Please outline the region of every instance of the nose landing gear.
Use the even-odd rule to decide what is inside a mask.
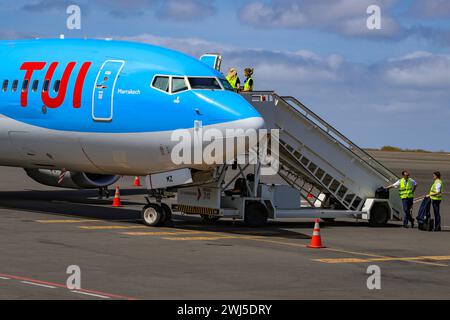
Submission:
[[[151,227],[157,227],[166,226],[170,227],[173,226],[172,219],[172,211],[170,207],[166,204],[161,202],[161,198],[157,197],[157,203],[150,203],[150,199],[146,198],[148,203],[149,204],[145,205],[141,212],[141,219],[144,224]]]
[[[99,200],[103,200],[104,198],[109,199],[110,195],[110,193],[108,189],[108,187],[100,187],[99,190],[98,198]]]

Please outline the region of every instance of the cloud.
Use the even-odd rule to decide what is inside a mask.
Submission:
[[[298,28],[311,28],[318,29],[346,36],[355,37],[399,37],[403,35],[403,30],[399,23],[391,16],[389,15],[389,11],[398,0],[337,0],[335,1],[321,0],[310,1],[306,0],[276,0],[268,1],[257,0],[243,6],[239,12],[239,19],[244,23],[259,27]],[[382,30],[369,30],[367,27],[367,20],[369,16],[366,11],[370,5],[379,5],[382,10]]]
[[[450,87],[450,55],[440,55],[427,52],[416,52],[397,59],[394,59],[387,63],[385,73],[385,79],[391,84],[404,87],[413,88],[445,89]]]
[[[193,21],[205,18],[215,14],[216,10],[214,5],[214,1],[200,0],[117,0],[97,0],[93,3],[108,8],[111,15],[118,18],[126,18],[147,15],[145,14],[153,13],[157,18],[161,19],[181,21]]]
[[[158,17],[165,19],[171,19],[187,21],[193,21],[198,19],[202,19],[213,15],[216,13],[216,9],[211,2],[213,1],[203,0],[166,0],[161,7],[158,12]]]
[[[12,31],[0,31],[0,40],[6,40],[25,39],[29,39],[34,37],[31,34],[22,32]]]
[[[63,0],[40,0],[38,1],[34,1],[34,2],[23,5],[22,9],[26,11],[33,12],[43,12],[56,9],[57,10],[63,10],[65,11],[68,6],[72,4],[79,4],[75,1]]]
[[[118,40],[131,41],[145,43],[164,47],[179,51],[195,57],[199,57],[204,54],[210,52],[227,52],[234,49],[232,46],[226,45],[205,40],[197,38],[187,38],[163,37],[150,34],[141,34],[139,35],[118,37],[114,39]]]
[[[131,17],[141,16],[149,12],[150,8],[153,10],[155,5],[159,4],[159,0],[94,0],[89,3],[91,5],[96,5],[97,7],[107,11],[111,15],[116,18],[125,19]]]
[[[431,19],[450,18],[450,1],[446,0],[416,0],[409,9],[408,13],[412,16],[416,18],[427,19]]]
[[[170,48],[197,57],[209,52],[221,52],[225,57],[224,62],[227,67],[246,67],[250,64],[254,67],[261,80],[268,83],[277,80],[284,82],[297,81],[303,81],[310,84],[315,82],[341,84],[345,85],[350,84],[360,83],[369,79],[384,83],[388,86],[405,87],[413,87],[419,90],[432,89],[441,89],[450,87],[450,55],[421,51],[412,52],[403,56],[386,59],[373,64],[360,64],[347,61],[344,57],[338,54],[332,54],[328,56],[322,56],[309,50],[287,51],[281,51],[257,49],[247,49],[196,38],[181,38],[156,36],[151,34],[143,34],[134,36],[119,37],[118,40],[132,41],[146,43]],[[279,87],[285,87],[285,83]]]
[[[322,0],[309,1],[305,0],[254,0],[241,7],[238,13],[240,21],[245,24],[260,28],[314,29],[351,38],[357,38],[373,40],[389,40],[396,41],[411,38],[422,40],[441,46],[450,46],[450,30],[440,27],[423,25],[415,19],[409,26],[402,24],[403,18],[424,19],[450,18],[450,0],[415,0],[408,8],[394,16],[393,11],[400,2],[399,0],[338,0],[334,1]],[[382,30],[368,30],[367,23],[368,16],[367,10],[370,5],[377,5],[381,8]]]
[[[445,47],[450,45],[450,30],[442,28],[417,25],[410,28],[410,33],[417,38],[439,46]]]
[[[216,10],[214,1],[200,0],[90,0],[80,0],[76,1],[70,0],[34,0],[33,2],[23,5],[22,9],[29,12],[45,12],[51,10],[65,10],[69,5],[74,4],[82,5],[83,10],[96,6],[96,10],[101,10],[106,12],[116,18],[125,19],[135,17],[140,17],[149,14],[153,14],[158,18],[170,20],[185,21],[192,21],[205,18],[215,14]]]

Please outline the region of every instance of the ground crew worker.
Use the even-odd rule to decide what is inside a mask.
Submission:
[[[244,92],[251,92],[253,91],[254,81],[252,77],[254,71],[253,68],[246,68],[244,72],[245,74],[246,79],[244,85]]]
[[[414,180],[410,178],[410,175],[408,171],[403,171],[402,174],[403,178],[398,181],[394,184],[386,187],[388,189],[395,188],[399,189],[399,194],[403,204],[404,213],[404,217],[403,224],[404,228],[408,228],[408,222],[412,223],[411,224],[412,228],[414,228],[414,220],[412,216],[412,212],[414,201],[414,194],[417,188],[417,184]]]
[[[235,68],[231,68],[228,72],[227,76],[226,77],[227,80],[230,84],[233,89],[237,92],[239,92],[241,88],[241,83],[237,73],[237,71]]]
[[[439,172],[434,172],[433,177],[434,182],[432,186],[429,194],[427,197],[431,198],[435,221],[434,231],[436,232],[440,232],[442,231],[441,226],[441,222],[440,207],[443,197],[444,186],[442,181],[441,178],[441,173]]]

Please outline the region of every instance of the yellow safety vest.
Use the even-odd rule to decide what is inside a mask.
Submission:
[[[228,76],[226,78],[228,82],[229,82],[232,87],[232,88],[236,90],[237,88],[237,81],[238,77],[237,76],[233,78],[232,78]]]
[[[401,200],[402,199],[409,199],[414,198],[414,194],[413,189],[411,182],[411,179],[405,180],[404,178],[400,180],[400,184],[399,191]]]
[[[253,85],[254,84],[250,85],[250,81],[251,79],[253,83],[254,82],[252,77],[248,78],[245,82],[244,87],[244,91],[253,91]]]
[[[430,191],[430,194],[435,193],[437,192],[436,187],[436,186],[439,182],[441,184],[441,188],[440,193],[441,194],[434,196],[429,197],[433,200],[437,201],[441,201],[443,198],[444,186],[442,181],[438,179],[433,183],[433,184]]]

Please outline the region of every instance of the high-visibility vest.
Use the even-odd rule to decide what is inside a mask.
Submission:
[[[244,86],[244,91],[253,91],[253,85],[254,84],[250,85],[250,81],[251,79],[253,83],[253,79],[252,77],[248,77],[250,78],[246,79]]]
[[[433,184],[430,191],[430,194],[438,192],[437,191],[436,186],[439,182],[441,185],[441,187],[440,194],[435,196],[430,196],[431,199],[437,201],[441,201],[443,198],[444,187],[443,182],[439,179],[437,179]]]
[[[400,184],[399,191],[401,200],[402,199],[409,199],[414,198],[414,194],[412,185],[411,180],[412,179],[405,180],[404,178],[400,180]]]
[[[229,82],[232,87],[232,88],[236,90],[237,88],[237,81],[238,77],[237,76],[233,78],[232,78],[228,76],[226,78],[228,82]]]

